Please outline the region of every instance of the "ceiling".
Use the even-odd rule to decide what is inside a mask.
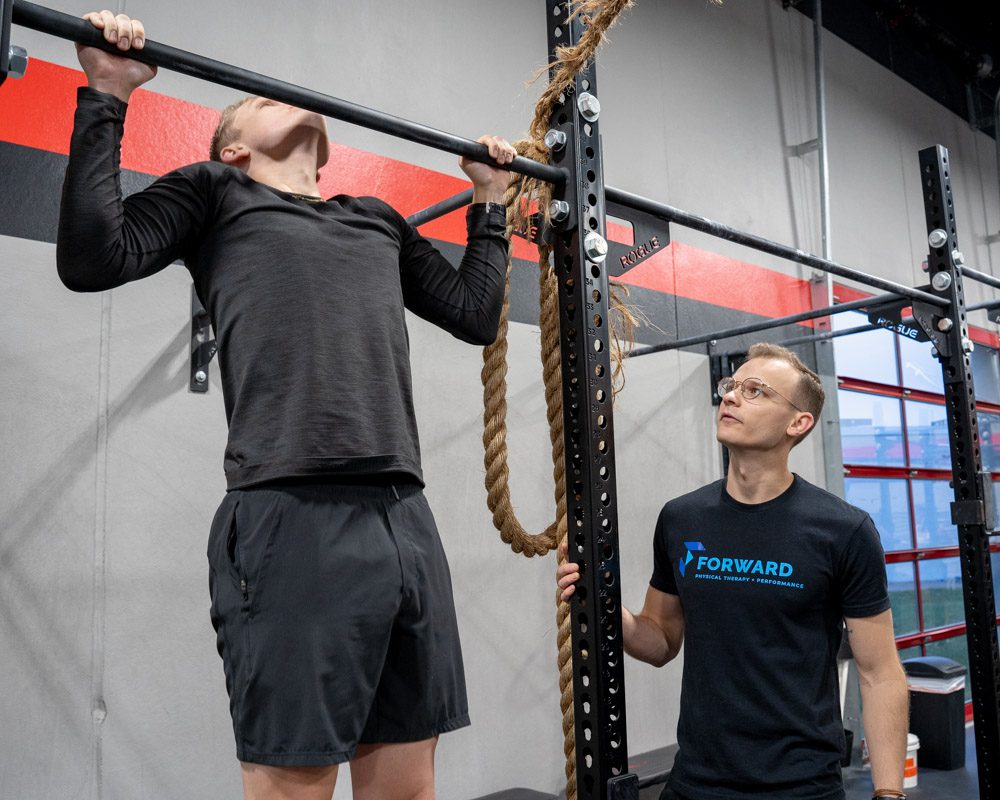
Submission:
[[[994,136],[994,101],[1000,85],[1000,0],[821,0],[824,29],[844,40],[989,135]],[[782,0],[786,9],[793,9],[812,18],[815,0]]]

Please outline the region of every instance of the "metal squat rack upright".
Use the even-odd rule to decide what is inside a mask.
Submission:
[[[627,773],[626,716],[620,602],[620,583],[610,347],[606,226],[599,126],[600,109],[594,63],[590,63],[579,74],[554,109],[548,137],[553,165],[565,166],[570,176],[553,201],[554,268],[559,288],[561,352],[569,556],[581,565],[581,580],[571,604],[577,788],[578,798],[638,798],[637,776]],[[566,0],[547,0],[548,44],[553,58],[557,47],[577,44],[585,27],[579,16],[570,19]]]
[[[980,795],[983,800],[1000,800],[1000,672],[994,590],[989,545],[993,517],[991,476],[982,466],[972,367],[964,297],[962,259],[958,244],[948,156],[946,148],[938,146],[920,150],[920,170],[929,246],[928,272],[931,278],[930,290],[950,302],[947,315],[936,318],[931,325],[922,325],[937,350],[943,374],[952,467],[953,502],[951,507],[952,523],[957,526],[965,610]],[[914,317],[921,321],[915,306]]]

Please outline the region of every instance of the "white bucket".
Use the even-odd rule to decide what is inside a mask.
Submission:
[[[903,789],[909,789],[917,787],[918,783],[917,752],[920,746],[918,737],[911,733],[908,736],[906,757],[904,765],[904,774]]]

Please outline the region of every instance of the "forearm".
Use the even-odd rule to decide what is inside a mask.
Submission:
[[[663,666],[678,655],[681,641],[673,642],[655,622],[642,616],[634,614],[627,609],[622,608],[623,647],[626,653],[636,659],[657,667]]]
[[[70,149],[70,156],[63,187],[57,241],[57,263],[60,277],[69,288],[79,291],[98,291],[119,285],[121,268],[120,228],[123,215],[120,181],[119,150],[123,129],[125,109],[122,105],[81,88]]]
[[[485,205],[471,206],[467,215],[468,227],[467,245],[457,272],[434,248],[421,238],[414,239],[404,269],[404,291],[408,308],[467,342],[482,345],[491,344],[496,337],[503,300],[506,277],[507,248],[505,216],[502,210],[489,209]]]
[[[905,676],[897,663],[886,675],[879,678],[861,678],[861,691],[865,736],[871,760],[873,784],[875,788],[901,790],[907,745],[908,723],[908,693]]]
[[[466,308],[472,312],[465,315],[466,333],[473,342],[487,345],[492,343],[496,338],[504,295],[509,244],[506,238],[506,219],[504,213],[492,205],[482,206],[477,205],[472,214],[480,214],[484,221],[470,222],[467,246],[458,270],[468,297]]]
[[[492,203],[504,205],[504,191],[491,186],[484,187],[482,186],[474,186],[471,204]]]

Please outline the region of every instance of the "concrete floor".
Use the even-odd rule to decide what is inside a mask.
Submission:
[[[912,789],[906,789],[909,800],[975,800],[979,795],[974,733],[972,724],[966,726],[966,759],[964,768],[946,771],[920,767],[918,750],[918,786]],[[871,796],[872,787],[870,771],[862,768],[850,767],[844,771],[846,795],[847,800],[868,800]]]
[[[948,771],[920,768],[918,759],[918,787],[906,790],[909,800],[975,800],[979,798],[974,733],[973,728],[970,724],[966,729],[966,762],[964,768]],[[630,759],[630,769],[642,778],[660,773],[672,764],[676,746],[637,755]],[[850,767],[844,770],[844,777],[846,800],[869,800],[873,789],[869,770],[858,767]],[[516,788],[483,797],[478,800],[559,800],[560,796],[547,794],[524,788]],[[656,783],[640,789],[639,800],[658,800],[663,784]]]

